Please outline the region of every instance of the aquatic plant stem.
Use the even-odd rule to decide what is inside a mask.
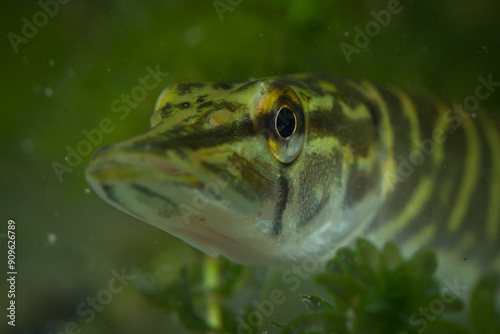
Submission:
[[[219,333],[219,331],[222,327],[222,314],[219,302],[219,298],[217,290],[219,284],[220,268],[220,264],[218,258],[206,256],[204,261],[203,270],[204,281],[205,291],[207,291],[206,319],[209,326],[214,329],[208,333],[213,334]]]

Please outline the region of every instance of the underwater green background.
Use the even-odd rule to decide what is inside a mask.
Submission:
[[[366,24],[374,20],[373,11],[387,10],[390,1],[358,1],[240,0],[200,1],[163,0],[159,1],[55,1],[1,1],[0,86],[1,113],[0,130],[0,260],[3,276],[7,277],[7,223],[10,218],[16,222],[16,328],[8,327],[5,315],[7,287],[5,278],[0,281],[1,308],[0,332],[33,333],[61,333],[70,321],[83,333],[184,333],[175,315],[167,314],[140,291],[155,279],[171,280],[178,276],[182,264],[201,268],[203,259],[198,252],[168,234],[119,212],[100,199],[89,187],[83,174],[92,154],[68,162],[68,148],[75,150],[86,138],[85,133],[99,128],[103,118],[113,123],[91,149],[135,135],[148,129],[156,98],[169,84],[188,81],[242,80],[293,73],[308,72],[361,77],[397,85],[459,103],[474,92],[480,75],[500,82],[500,3],[492,0],[465,1],[400,0],[398,13],[391,15],[390,22],[347,58],[341,48],[341,42],[356,47],[356,26],[364,31]],[[78,306],[108,287],[110,280],[123,271],[137,278],[124,281],[124,288],[89,321],[90,313],[83,316],[77,313]],[[113,102],[142,84],[142,78],[157,67],[166,74],[158,77],[158,84],[124,113],[113,112]],[[482,109],[497,110],[500,104],[499,90],[480,103]],[[275,314],[297,315],[302,309],[284,303]],[[35,31],[23,31],[23,25],[34,20],[39,24]],[[43,7],[49,8],[50,15],[42,15]]]

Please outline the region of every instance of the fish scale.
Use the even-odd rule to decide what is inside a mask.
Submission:
[[[435,98],[424,98],[395,87],[358,79],[302,74],[242,82],[196,83],[175,84],[165,89],[158,99],[148,132],[97,151],[86,171],[87,180],[102,198],[119,209],[176,236],[212,256],[223,255],[239,263],[252,264],[287,265],[313,257],[322,260],[332,256],[337,248],[348,243],[355,236],[364,236],[380,244],[392,239],[410,254],[424,247],[432,247],[444,252],[443,258],[453,265],[471,265],[475,268],[500,267],[500,139],[498,128],[486,111],[474,116],[464,110],[453,110]]]

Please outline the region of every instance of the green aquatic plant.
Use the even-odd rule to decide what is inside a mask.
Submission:
[[[463,317],[460,312],[464,307],[463,302],[453,295],[452,286],[447,293],[446,285],[451,286],[453,282],[446,281],[444,289],[434,277],[437,266],[436,258],[433,252],[429,250],[421,251],[405,262],[394,244],[389,243],[380,251],[367,241],[360,238],[354,249],[342,248],[326,266],[325,272],[316,276],[316,282],[328,292],[331,302],[317,296],[306,295],[300,296],[309,310],[286,325],[280,325],[283,334],[314,333],[371,333],[375,334],[390,333],[403,334],[424,333],[457,334],[464,333],[487,334],[500,333],[500,314],[495,312],[494,297],[498,287],[498,275],[490,274],[483,277],[476,286],[469,302],[470,327],[465,326],[459,317]]]
[[[495,299],[499,286],[499,274],[487,273],[478,282],[466,302],[462,301],[453,290],[453,281],[439,282],[436,278],[437,261],[433,251],[424,249],[405,261],[395,244],[389,243],[379,250],[367,240],[359,239],[353,248],[341,248],[326,265],[324,271],[315,276],[315,283],[326,292],[326,296],[310,295],[299,295],[306,307],[305,311],[285,325],[272,321],[273,315],[268,318],[276,327],[276,331],[285,334],[347,334],[356,333],[385,334],[389,333],[400,334],[436,333],[443,334],[500,334],[500,314],[495,308]],[[188,330],[197,333],[262,333],[262,329],[249,326],[241,326],[242,319],[248,319],[251,313],[255,311],[255,303],[247,303],[247,307],[241,307],[242,295],[249,295],[248,287],[253,286],[255,294],[261,284],[251,268],[235,265],[225,259],[205,259],[202,267],[194,265],[196,261],[177,265],[177,274],[166,280],[156,280],[154,284],[138,284],[143,294],[166,311],[177,314],[180,323]],[[468,310],[463,309],[465,304],[469,305]]]
[[[246,290],[256,290],[259,285],[255,277],[255,273],[251,268],[235,264],[222,258],[215,259],[206,256],[186,245],[180,246],[183,256],[176,256],[167,250],[152,261],[147,269],[139,275],[135,283],[138,289],[148,300],[166,312],[177,316],[179,322],[189,331],[195,333],[205,333],[224,328],[230,333],[237,328],[237,320],[229,301],[237,300],[238,294]]]

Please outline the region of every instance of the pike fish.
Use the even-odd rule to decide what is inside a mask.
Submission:
[[[363,236],[379,244],[394,240],[408,255],[426,246],[442,250],[446,260],[454,265],[473,264],[475,268],[500,267],[500,137],[498,127],[489,113],[483,111],[469,112],[464,107],[452,108],[432,97],[424,98],[395,87],[357,79],[304,74],[239,82],[181,83],[168,86],[158,98],[148,131],[130,139],[99,148],[86,171],[87,180],[98,195],[118,209],[181,239],[211,256],[222,255],[236,262],[246,264],[289,265],[309,258],[326,259],[357,236]],[[485,95],[490,87],[483,85],[479,90]]]

